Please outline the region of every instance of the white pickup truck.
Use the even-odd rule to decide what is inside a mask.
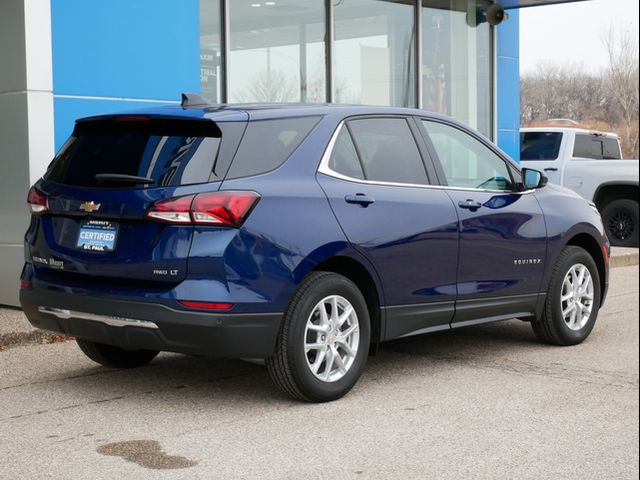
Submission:
[[[574,128],[537,127],[521,129],[521,151],[520,158],[523,166],[541,171],[548,177],[549,181],[571,189],[595,204],[601,213],[606,230],[612,245],[632,247],[638,245],[638,232],[639,164],[638,160],[622,160],[618,135]]]

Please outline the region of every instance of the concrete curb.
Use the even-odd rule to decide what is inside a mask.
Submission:
[[[639,264],[639,252],[638,248],[633,248],[613,247],[611,252],[610,263],[610,267],[613,268],[637,265]]]

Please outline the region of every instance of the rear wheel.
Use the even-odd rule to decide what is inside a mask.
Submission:
[[[594,260],[584,249],[574,246],[568,246],[562,251],[553,271],[547,294],[544,312],[541,317],[532,322],[533,329],[539,339],[547,343],[558,345],[574,345],[582,342],[588,337],[594,326],[599,309],[601,297],[599,275]]]
[[[613,201],[606,205],[602,211],[602,216],[607,235],[614,246],[633,247],[637,247],[639,238],[638,226],[639,206],[637,201],[626,199],[619,199]]]
[[[84,354],[93,361],[107,367],[114,368],[135,368],[146,364],[158,355],[159,351],[141,350],[127,350],[114,346],[90,341],[82,339],[76,339],[77,343]]]
[[[366,302],[356,285],[344,276],[328,272],[313,272],[307,276],[292,299],[283,320],[274,356],[266,360],[267,369],[274,383],[283,391],[295,399],[313,402],[323,402],[335,400],[343,396],[355,385],[366,363],[370,338],[370,322]]]

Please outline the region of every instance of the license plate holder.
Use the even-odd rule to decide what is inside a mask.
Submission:
[[[118,225],[114,222],[98,220],[88,220],[81,223],[76,247],[84,251],[103,253],[114,251],[118,234]]]

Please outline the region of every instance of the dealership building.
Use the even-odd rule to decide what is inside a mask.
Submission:
[[[519,154],[519,8],[559,3],[563,0],[499,0],[509,17],[500,22],[500,9],[490,0],[9,0],[1,0],[0,15],[0,209],[0,304],[17,305],[19,276],[23,263],[23,235],[29,221],[25,200],[27,190],[41,175],[72,130],[75,118],[178,102],[181,92],[199,92],[213,103],[282,102],[358,103],[417,107],[449,115],[470,125],[494,141],[516,160]]]

